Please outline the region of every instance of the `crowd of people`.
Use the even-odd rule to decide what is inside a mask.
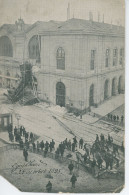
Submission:
[[[9,139],[11,142],[15,142],[14,141],[18,143],[19,143],[21,149],[24,149],[25,146],[27,150],[28,149],[30,144],[30,143],[34,142],[35,138],[35,136],[31,131],[30,133],[26,131],[25,127],[24,126],[20,126],[18,129],[15,125],[14,130],[13,127],[11,123],[8,127],[8,131]]]
[[[97,133],[96,138],[92,145],[88,145],[81,137],[78,141],[77,136],[73,137],[72,141],[67,139],[67,138],[63,141],[55,148],[55,141],[52,139],[49,143],[48,141],[44,142],[43,139],[41,142],[37,141],[37,143],[33,142],[32,143],[33,148],[34,152],[36,149],[37,151],[42,150],[44,153],[44,157],[46,157],[48,152],[52,152],[55,153],[55,157],[56,159],[60,158],[60,159],[64,157],[64,154],[67,149],[69,152],[66,157],[70,158],[73,154],[71,153],[75,153],[76,158],[77,162],[80,162],[86,164],[90,164],[90,165],[93,171],[96,165],[100,170],[102,167],[104,168],[102,165],[104,161],[105,163],[105,168],[108,169],[108,168],[112,169],[113,165],[113,161],[116,162],[117,166],[119,166],[119,149],[124,152],[124,150],[123,141],[120,149],[116,144],[114,144],[112,136],[108,135],[107,139],[102,133],[99,137]],[[83,152],[80,151],[82,150]],[[117,158],[116,156],[117,154]]]
[[[51,152],[55,153],[55,157],[56,159],[60,158],[60,159],[64,157],[65,150],[69,151],[65,157],[69,158],[73,156],[76,158],[75,161],[84,165],[88,165],[91,169],[93,175],[95,175],[95,170],[97,166],[99,170],[103,169],[108,169],[112,170],[114,162],[115,162],[116,166],[119,167],[119,149],[124,152],[124,148],[123,141],[121,147],[121,148],[114,144],[112,136],[108,135],[107,139],[102,133],[100,136],[97,133],[95,140],[92,145],[87,144],[83,139],[83,138],[78,139],[75,135],[72,140],[68,140],[68,138],[61,142],[55,147],[55,142],[53,138],[50,142],[42,140],[41,142],[37,141],[35,141],[35,136],[32,132],[30,133],[26,131],[25,127],[21,126],[18,128],[15,126],[14,130],[11,124],[10,124],[8,128],[9,137],[10,141],[14,141],[14,140],[19,143],[20,147],[23,151],[23,155],[26,162],[28,159],[28,149],[32,146],[33,151],[39,153],[37,152],[42,151],[44,155],[44,157],[47,157],[47,152]],[[71,177],[70,181],[72,184],[72,188],[75,188],[75,184],[77,180],[77,178],[73,171],[75,167],[74,168],[74,164],[72,162],[72,160],[68,166],[68,167]],[[51,181],[47,183],[46,188],[47,192],[51,192],[52,186]]]
[[[107,115],[107,119],[110,121],[123,124],[124,120],[124,116],[123,115],[119,116],[120,115],[114,115],[110,113]]]
[[[50,142],[46,141],[46,142],[42,140],[41,142],[37,141],[35,143],[34,135],[32,132],[30,133],[26,131],[25,127],[21,126],[20,126],[19,130],[15,125],[14,131],[11,124],[8,129],[9,137],[10,141],[14,141],[14,140],[20,144],[20,148],[23,149],[23,154],[25,158],[25,160],[27,160],[28,154],[27,150],[29,149],[31,143],[34,152],[35,151],[43,151],[44,155],[44,157],[46,157],[48,152],[53,152],[55,153],[55,157],[56,159],[61,158],[64,156],[65,149],[66,150],[70,151],[76,154],[76,158],[77,162],[82,161],[83,159],[83,163],[88,164],[90,161],[91,168],[93,168],[97,165],[100,170],[102,168],[102,164],[105,160],[106,169],[110,168],[111,169],[112,169],[114,158],[118,161],[116,166],[119,166],[119,147],[113,143],[113,139],[112,136],[108,135],[107,139],[102,133],[99,137],[96,133],[96,138],[92,145],[89,145],[81,138],[78,140],[76,136],[73,137],[72,141],[67,139],[67,138],[63,141],[59,143],[57,147],[55,149],[55,142],[53,138]],[[123,141],[120,150],[124,152],[124,150]],[[72,157],[71,153],[66,157]],[[118,153],[117,158],[116,157],[116,153],[117,155]],[[83,150],[82,154],[81,150]]]

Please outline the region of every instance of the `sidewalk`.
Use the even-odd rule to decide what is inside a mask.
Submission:
[[[120,95],[112,97],[112,99],[106,101],[97,108],[92,107],[91,110],[91,112],[101,116],[103,117],[103,116],[107,115],[107,114],[112,112],[119,107],[124,104],[124,94],[120,94]],[[88,113],[84,115],[83,115],[81,120],[79,115],[79,117],[75,117],[81,121],[88,123],[86,124],[94,123],[98,121],[98,117],[93,117],[95,116],[90,115],[90,113]]]
[[[123,104],[124,104],[124,94],[120,94],[120,95],[112,97],[111,99],[106,101],[101,105],[97,108],[92,108],[91,111],[96,114],[103,116],[104,116],[111,112]]]

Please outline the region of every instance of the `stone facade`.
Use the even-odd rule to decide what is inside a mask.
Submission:
[[[66,106],[80,110],[87,110],[91,106],[97,106],[105,100],[113,96],[124,92],[124,27],[90,21],[71,19],[65,22],[57,22],[53,21],[47,22],[37,22],[32,25],[27,25],[23,28],[24,24],[22,24],[22,29],[17,28],[18,23],[11,27],[7,25],[0,27],[0,39],[2,36],[6,36],[11,40],[13,51],[13,57],[4,56],[0,56],[0,80],[1,86],[9,87],[13,86],[20,75],[19,67],[19,63],[26,60],[30,61],[33,65],[38,66],[39,70],[35,74],[38,84],[39,98],[61,106]],[[11,82],[10,86],[9,86],[7,82],[9,78]],[[3,80],[7,80],[5,85],[3,84]],[[60,53],[57,54],[58,48]]]

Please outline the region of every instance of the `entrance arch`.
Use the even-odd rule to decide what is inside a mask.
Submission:
[[[65,99],[66,91],[65,86],[62,82],[58,82],[56,85],[56,104],[62,107],[65,107]]]
[[[104,86],[104,99],[107,99],[109,96],[109,80],[106,80]]]
[[[13,47],[10,39],[6,36],[2,36],[1,38],[0,36],[0,56],[4,56],[13,57]]]
[[[94,106],[94,85],[93,83],[90,87],[89,96],[89,106]]]
[[[116,94],[116,78],[113,78],[112,81],[112,96],[115,96]]]
[[[124,88],[123,77],[121,76],[119,77],[118,86],[118,93],[120,94],[124,92]]]

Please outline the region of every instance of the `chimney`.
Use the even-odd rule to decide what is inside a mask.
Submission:
[[[93,21],[93,15],[91,11],[89,13],[89,20],[92,21]]]
[[[71,19],[70,18],[70,4],[68,2],[67,14],[67,20]]]

